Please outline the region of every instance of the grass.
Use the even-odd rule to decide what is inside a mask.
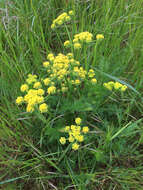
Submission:
[[[143,17],[143,4],[141,0],[116,1],[110,0],[97,1],[65,0],[59,1],[55,0],[13,1],[8,1],[0,0],[0,8],[0,96],[0,183],[1,189],[7,190],[18,189],[35,189],[39,190],[44,189],[73,190],[89,190],[93,189],[102,190],[112,189],[139,190],[143,189],[143,167],[142,163],[143,155],[143,123],[142,119],[143,113],[143,100],[142,96],[143,84],[142,70],[143,54],[143,33],[142,29],[143,25],[142,21]],[[26,113],[24,107],[18,107],[15,103],[16,97],[20,95],[20,87],[25,81],[27,74],[32,73],[37,74],[42,78],[44,72],[41,68],[42,62],[45,61],[47,54],[51,52],[56,53],[62,52],[66,53],[63,42],[73,35],[84,31],[88,31],[92,33],[95,39],[96,34],[100,33],[104,35],[105,39],[98,44],[96,49],[92,48],[95,44],[94,41],[89,50],[85,49],[82,57],[80,53],[77,53],[76,57],[82,64],[85,60],[89,67],[93,64],[98,81],[105,82],[112,80],[119,81],[123,81],[128,87],[127,92],[121,94],[117,93],[109,94],[105,89],[95,88],[100,91],[98,96],[96,106],[93,106],[94,99],[85,90],[85,94],[79,92],[80,98],[75,100],[72,95],[65,101],[62,97],[59,99],[52,99],[55,110],[51,110],[51,115],[45,119],[41,114],[33,115]],[[60,134],[55,131],[68,122],[72,123],[74,118],[78,115],[82,117],[84,121],[93,131],[88,137],[87,142],[77,151],[70,151],[70,145],[65,148],[59,144],[58,139]],[[75,14],[72,22],[64,27],[52,31],[50,27],[53,20],[60,14],[70,10],[74,10]],[[55,125],[56,124],[58,128],[50,127]],[[108,99],[104,100],[108,95]]]

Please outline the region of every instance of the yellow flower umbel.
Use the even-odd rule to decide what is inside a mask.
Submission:
[[[47,91],[49,95],[52,94],[54,94],[56,91],[56,87],[54,86],[52,86],[48,88]]]
[[[85,31],[87,32],[82,32],[78,34],[74,35],[73,43],[74,41],[74,43],[79,42],[86,42],[87,43],[92,42],[93,35],[89,32]]]
[[[35,89],[41,88],[41,86],[42,86],[40,82],[35,82],[33,86],[33,88],[37,88]]]
[[[74,39],[72,40],[74,49],[81,49],[82,47],[82,43],[89,43],[93,41],[93,35],[89,32],[85,31],[87,32],[82,32],[78,34],[74,35]],[[64,46],[67,47],[69,47],[69,45],[72,45],[69,40],[68,40],[64,42]]]
[[[43,66],[46,68],[48,68],[50,64],[48,61],[44,61],[46,62],[43,62]]]
[[[74,15],[74,13],[71,9],[68,13],[70,15]]]
[[[29,74],[26,80],[27,84],[26,83],[21,86],[20,90],[25,93],[24,97],[21,96],[17,97],[16,101],[16,105],[17,103],[18,105],[24,103],[26,104],[26,111],[29,112],[33,112],[38,106],[41,113],[43,113],[47,111],[47,106],[48,105],[44,104],[44,95],[45,91],[42,88],[42,83],[37,80],[37,75],[35,75]],[[41,104],[40,106],[38,105]]]
[[[61,25],[66,22],[71,20],[71,17],[74,13],[72,10],[67,13],[65,12],[60,15],[55,19],[54,19],[52,24],[51,27],[52,29],[56,28],[56,27]]]
[[[74,43],[74,49],[81,49],[81,44],[79,43]]]
[[[20,92],[24,92],[27,91],[29,87],[28,86],[27,84],[23,84],[20,89],[22,91]]]
[[[65,144],[66,140],[70,142],[68,143],[73,143],[72,145],[72,149],[74,150],[78,150],[80,146],[79,142],[80,143],[82,143],[84,140],[85,139],[84,136],[86,134],[89,132],[89,128],[86,126],[82,128],[80,125],[82,121],[81,118],[77,117],[75,120],[75,122],[77,125],[66,126],[63,131],[66,133],[68,133],[68,135],[67,140],[65,137],[61,137],[60,140],[61,144]]]
[[[94,79],[91,79],[92,84],[96,84],[97,82],[96,78],[92,78]]]
[[[39,106],[39,110],[42,114],[43,113],[47,112],[48,108],[47,104],[45,103],[44,103]]]
[[[70,41],[68,40],[64,42],[64,46],[67,47],[71,46],[70,45]]]
[[[81,117],[80,119],[79,117],[75,119],[75,123],[78,125],[80,125],[82,120],[81,121]]]
[[[86,126],[85,125],[82,129],[82,132],[85,134],[89,132],[89,128]]]
[[[111,82],[105,83],[102,85],[109,90],[114,90],[112,89],[123,91],[124,92],[127,88],[127,86],[125,85],[120,84],[122,83],[117,82],[109,81]]]
[[[79,148],[79,144],[75,143],[73,144],[72,145],[72,149],[74,150],[78,150]]]
[[[16,101],[16,105],[17,103],[18,105],[23,103],[24,101],[23,97],[22,96],[18,96],[20,97],[17,97]]]
[[[66,142],[66,138],[65,137],[61,137],[59,141],[60,141],[60,143],[64,145]]]
[[[37,95],[41,95],[40,96],[44,95],[44,93],[45,93],[43,89],[38,89],[37,91]]]
[[[104,36],[101,34],[97,34],[96,37],[97,40],[102,39],[104,39]]]
[[[50,84],[51,80],[48,78],[46,78],[43,80],[44,84],[44,85],[48,86]]]

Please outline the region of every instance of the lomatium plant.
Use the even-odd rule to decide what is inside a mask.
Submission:
[[[37,112],[47,119],[50,115],[52,121],[56,114],[56,113],[63,114],[62,107],[65,102],[70,102],[79,101],[81,97],[84,97],[86,102],[90,103],[93,107],[93,111],[97,106],[97,100],[101,99],[102,103],[106,101],[111,94],[117,91],[122,92],[126,91],[127,86],[115,81],[104,82],[102,83],[97,79],[95,70],[92,63],[89,64],[76,58],[76,51],[81,50],[83,46],[87,48],[90,43],[91,47],[96,45],[94,43],[104,40],[104,35],[100,34],[97,34],[94,41],[94,35],[88,31],[84,31],[73,35],[73,39],[68,39],[62,44],[65,48],[64,52],[68,51],[66,54],[62,52],[55,54],[54,52],[50,52],[45,60],[42,65],[44,72],[43,77],[40,78],[37,74],[28,74],[27,78],[20,88],[21,94],[17,98],[15,103],[19,105],[24,104],[26,111],[33,114]],[[83,124],[81,127],[82,121],[80,117],[81,112],[85,111],[84,115],[88,116],[88,108],[86,113],[83,104],[83,109],[79,111],[76,107],[74,113],[74,118],[70,118],[70,123],[64,127],[64,130],[60,130],[58,129],[61,133],[61,137],[57,139],[59,143],[65,146],[66,144],[70,143],[73,150],[78,150],[81,145],[88,136],[89,131],[92,131],[85,121],[85,127]],[[74,13],[72,10],[67,13],[63,13],[55,19],[51,25],[51,28],[56,30],[57,25],[59,28],[62,24],[66,25],[66,22],[70,22]],[[56,122],[55,120],[54,124],[51,122],[48,126],[56,129]],[[63,117],[64,117],[65,123],[67,123],[66,112]],[[75,117],[75,124],[71,123]],[[58,104],[58,108],[54,105]],[[64,124],[60,128],[63,129]],[[94,55],[92,55],[93,59],[94,61]],[[70,108],[69,106],[68,111],[69,113]],[[64,131],[65,136],[62,135]],[[89,110],[92,112],[92,109]]]

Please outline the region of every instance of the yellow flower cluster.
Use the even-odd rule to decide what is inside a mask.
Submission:
[[[36,89],[30,89],[30,91],[29,89],[27,93],[23,98],[23,102],[27,104],[26,111],[29,112],[33,112],[35,107],[35,105],[41,104],[40,107],[44,101],[44,96],[43,98],[44,92],[44,90],[42,89],[34,90]],[[16,100],[17,104],[18,102],[19,96]],[[40,108],[39,106],[39,109],[41,112]]]
[[[23,97],[21,96],[17,97],[16,102],[16,104],[20,105],[20,104],[24,103],[28,106],[26,106],[26,111],[28,112],[32,112],[36,109],[35,108],[39,106],[39,108],[38,108],[41,113],[47,112],[48,108],[48,105],[45,103],[43,102],[45,101],[44,98],[45,90],[43,89],[42,88],[42,81],[44,84],[49,82],[50,83],[47,78],[44,81],[42,80],[41,82],[37,80],[37,75],[35,75],[29,74],[25,84],[21,85],[21,88],[20,88],[22,92],[26,92],[26,93]],[[53,94],[55,92],[56,88],[52,86],[51,86],[47,88],[47,93],[49,94]]]
[[[59,139],[60,143],[64,145],[65,144],[67,140],[71,143],[72,143],[72,149],[75,150],[79,149],[79,147],[80,145],[78,144],[84,141],[84,134],[87,134],[89,132],[89,128],[87,126],[81,127],[80,125],[82,121],[81,118],[76,118],[75,121],[76,125],[67,126],[64,128],[64,132],[68,133],[68,137],[67,139],[64,137],[62,137]]]
[[[92,42],[93,35],[89,32],[87,31],[83,32],[82,32],[78,34],[74,35],[73,43],[74,41],[74,43],[81,42],[88,42],[86,43]]]
[[[67,55],[60,53],[56,56],[55,56],[51,53],[47,55],[48,61],[44,62],[43,64],[43,66],[47,69],[48,75],[49,77],[43,79],[43,81],[44,85],[48,86],[50,85],[47,92],[49,93],[47,94],[53,94],[57,92],[66,92],[68,89],[68,83],[72,83],[71,84],[76,86],[81,84],[87,76],[90,81],[91,78],[91,82],[95,84],[97,82],[95,78],[94,80],[93,78],[95,75],[94,70],[91,69],[87,72],[84,68],[80,66],[80,62],[75,60],[72,53],[68,53]],[[45,63],[49,62],[48,66],[44,64]],[[59,88],[57,89],[56,90],[56,85]]]
[[[102,85],[107,88],[107,89],[112,91],[113,89],[123,91],[124,92],[127,88],[127,86],[125,85],[120,84],[122,83],[117,82],[109,81],[111,82],[105,83]]]
[[[67,13],[65,12],[60,15],[55,19],[54,19],[52,24],[51,27],[53,29],[57,26],[59,26],[66,22],[71,20],[71,16],[75,14],[74,13],[72,10]]]
[[[92,42],[93,35],[90,33],[86,31],[87,32],[82,32],[78,34],[74,35],[74,38],[72,42],[73,42],[74,49],[78,49],[82,48],[82,44],[83,42],[87,43]],[[66,47],[70,47],[68,46],[72,45],[69,40],[68,40],[64,42],[64,46]]]

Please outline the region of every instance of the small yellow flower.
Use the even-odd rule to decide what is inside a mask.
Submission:
[[[86,126],[82,128],[82,132],[86,134],[87,133],[89,132],[89,128]]]
[[[80,49],[81,48],[81,44],[79,43],[75,43],[74,46],[75,49]]]
[[[42,96],[43,94],[44,96],[44,90],[42,89],[38,89],[37,92],[37,94]]]
[[[121,91],[123,92],[128,88],[126,87],[128,86],[124,85],[121,87]]]
[[[71,17],[70,16],[66,16],[65,19],[66,21],[70,21],[71,19]]]
[[[60,141],[60,143],[64,145],[66,142],[66,138],[65,137],[61,137],[59,141]]]
[[[56,87],[54,86],[52,86],[47,89],[48,94],[54,94],[56,91]]]
[[[91,78],[95,76],[94,70],[92,69],[90,69],[88,73],[89,78]]]
[[[47,61],[45,61],[44,63],[43,61],[43,66],[46,68],[51,64]]]
[[[39,104],[43,102],[44,102],[44,97],[42,96],[37,96],[36,99],[36,103]]]
[[[78,150],[79,148],[79,144],[75,143],[72,145],[72,149],[74,150]]]
[[[76,128],[76,125],[71,125],[71,129],[73,132]]]
[[[46,86],[48,86],[50,83],[51,82],[49,78],[45,78],[43,81]]]
[[[54,23],[51,25],[51,29],[54,29],[56,25]]]
[[[94,79],[91,79],[91,82],[94,84],[98,83],[97,82],[96,78],[92,78]]]
[[[74,82],[75,85],[78,85],[82,82],[80,80],[76,79]]]
[[[28,74],[28,79],[27,77],[26,81],[28,84],[32,84],[32,83],[37,81],[37,75]]]
[[[74,138],[71,134],[68,139],[69,142],[74,142],[75,139]]]
[[[49,53],[47,57],[47,59],[51,61],[51,63],[54,59],[54,55],[51,53]]]
[[[79,41],[78,38],[74,38],[76,39],[73,39],[74,44],[75,43]]]
[[[71,9],[68,13],[70,15],[74,15],[74,13]]]
[[[29,88],[27,84],[23,84],[20,89],[22,93],[23,92],[28,91],[28,87]]]
[[[82,121],[81,118],[80,119],[79,117],[75,119],[75,123],[78,125],[80,125]]]
[[[114,84],[114,88],[117,90],[121,88],[122,86],[122,84],[118,82],[115,82]]]
[[[84,136],[82,135],[78,135],[76,139],[77,141],[82,142],[84,141]]]
[[[67,54],[68,58],[73,58],[73,53],[69,53]]]
[[[62,25],[63,24],[63,20],[59,19],[57,22],[58,25]]]
[[[37,88],[35,89],[41,88],[41,83],[40,82],[36,82],[35,84],[34,82],[33,88]]]
[[[103,83],[103,86],[109,90],[112,91],[113,87],[113,86],[107,83]]]
[[[64,42],[64,46],[67,47],[70,45],[70,41],[68,40]]]
[[[16,101],[16,105],[17,103],[18,105],[24,102],[24,100],[22,96],[18,96],[20,97],[17,97]]]
[[[44,103],[40,105],[39,108],[40,112],[43,113],[47,112],[48,108],[47,104],[45,103]]]
[[[65,126],[64,130],[65,132],[69,132],[70,130],[70,126]]]
[[[97,34],[96,37],[97,41],[99,39],[104,39],[104,36],[101,34]]]

